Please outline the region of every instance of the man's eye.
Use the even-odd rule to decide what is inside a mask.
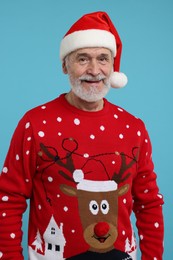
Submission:
[[[88,59],[83,57],[81,57],[80,59],[79,57],[79,62],[80,64],[84,64],[88,62]]]
[[[105,64],[108,62],[108,58],[104,57],[101,57],[99,60],[100,63]]]

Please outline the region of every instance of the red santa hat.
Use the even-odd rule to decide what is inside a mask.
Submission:
[[[110,82],[113,88],[119,88],[124,87],[127,83],[127,78],[125,74],[119,71],[120,69],[120,61],[122,49],[122,43],[117,31],[107,13],[103,12],[95,12],[93,13],[87,14],[83,16],[75,23],[72,26],[69,30],[65,35],[61,42],[60,49],[60,57],[62,61],[65,57],[65,56],[74,51],[81,48],[96,47],[102,47],[110,49],[113,55],[114,59],[114,66],[113,71]]]

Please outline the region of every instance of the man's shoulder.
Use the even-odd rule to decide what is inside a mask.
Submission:
[[[29,117],[33,117],[38,116],[44,112],[42,111],[49,111],[51,114],[51,111],[55,111],[53,110],[59,107],[57,106],[59,106],[61,102],[60,103],[61,96],[60,96],[56,97],[56,98],[41,104],[34,107],[28,110],[25,114],[25,115]]]
[[[111,110],[114,115],[114,117],[120,120],[127,121],[128,123],[128,121],[135,124],[144,125],[144,124],[143,120],[139,117],[133,114],[124,108],[118,105],[114,104],[110,102],[108,102]]]

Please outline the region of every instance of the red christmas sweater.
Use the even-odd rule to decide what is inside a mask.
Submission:
[[[151,155],[151,144],[144,123],[121,108],[112,104],[105,99],[103,110],[95,112],[82,111],[70,105],[63,94],[54,100],[28,111],[20,121],[14,133],[10,146],[0,177],[0,259],[23,259],[21,245],[22,233],[21,229],[22,221],[22,216],[27,206],[26,200],[30,199],[30,209],[28,243],[29,260],[44,259],[48,260],[59,259],[88,259],[87,255],[91,259],[136,259],[136,241],[130,219],[131,214],[133,209],[137,220],[136,224],[139,232],[140,247],[142,254],[141,260],[161,260],[163,251],[163,224],[162,209],[163,199],[159,192],[154,171]]]

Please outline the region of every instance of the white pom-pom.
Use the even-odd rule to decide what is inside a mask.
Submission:
[[[84,174],[82,170],[80,169],[76,169],[73,173],[73,177],[74,181],[78,183],[82,181],[84,178]]]
[[[113,72],[110,79],[110,83],[111,87],[116,88],[120,88],[124,87],[127,83],[128,81],[127,77],[124,73],[118,72]]]

